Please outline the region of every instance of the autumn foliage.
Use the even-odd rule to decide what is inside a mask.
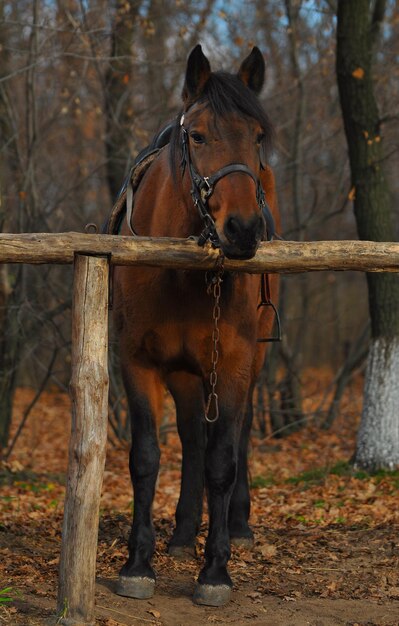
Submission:
[[[356,623],[351,612],[357,600],[362,601],[363,611],[354,615],[378,615],[378,607],[383,608],[387,620],[356,622],[371,624],[396,624],[393,616],[399,601],[398,546],[399,513],[397,505],[399,473],[380,473],[371,477],[352,469],[349,461],[354,449],[354,439],[361,406],[361,380],[354,381],[345,396],[341,412],[330,432],[321,432],[313,410],[319,404],[331,373],[306,371],[307,396],[305,407],[308,418],[304,429],[281,440],[252,436],[250,463],[252,502],[251,522],[255,532],[255,547],[253,551],[234,548],[230,569],[234,580],[239,586],[236,603],[214,616],[216,622],[227,623],[234,615],[239,625],[267,612],[268,602],[279,601],[289,608],[301,606],[303,611],[311,611],[312,599],[319,598],[319,613],[328,600],[355,602],[345,607],[347,623]],[[12,625],[23,626],[37,624],[54,611],[70,419],[69,396],[54,390],[43,394],[33,411],[12,456],[1,468],[0,527],[0,587],[12,586],[14,602],[0,609]],[[110,435],[102,499],[98,557],[98,594],[96,600],[99,624],[110,626],[138,623],[173,624],[172,611],[188,611],[188,619],[198,619],[197,623],[209,623],[215,610],[192,607],[188,602],[202,559],[206,528],[206,515],[197,545],[197,560],[183,564],[167,555],[167,542],[171,535],[179,488],[181,449],[174,427],[170,400],[166,399],[165,410],[170,426],[166,444],[162,444],[162,460],[154,508],[157,542],[155,566],[158,576],[158,591],[153,600],[139,603],[115,597],[109,589],[126,556],[126,541],[130,526],[132,495],[128,471],[128,446],[117,441]],[[34,393],[28,389],[18,389],[14,412],[14,428]],[[129,614],[138,615],[143,622],[129,621]]]

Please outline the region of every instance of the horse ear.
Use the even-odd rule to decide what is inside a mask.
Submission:
[[[188,57],[185,80],[182,95],[183,100],[185,103],[196,100],[200,96],[205,85],[210,76],[211,72],[210,64],[206,56],[203,54],[201,45],[197,45],[192,51]]]
[[[238,72],[238,77],[253,91],[258,95],[261,91],[263,86],[265,75],[265,64],[263,56],[258,47],[255,46],[249,55],[244,59]]]

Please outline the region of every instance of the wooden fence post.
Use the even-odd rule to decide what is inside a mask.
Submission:
[[[106,452],[108,405],[108,286],[109,264],[107,257],[92,256],[77,254],[75,258],[72,322],[72,374],[71,383],[72,421],[61,550],[59,574],[58,613],[59,623],[68,626],[90,626],[95,624],[95,577],[100,499]]]

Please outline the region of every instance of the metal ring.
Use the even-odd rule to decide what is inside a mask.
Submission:
[[[98,226],[94,223],[87,223],[85,227],[85,232],[88,234],[98,234]]]

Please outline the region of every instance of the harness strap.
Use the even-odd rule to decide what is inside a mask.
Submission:
[[[134,237],[138,236],[134,229],[132,225],[133,205],[133,187],[132,182],[130,179],[126,188],[126,219],[128,227]]]

